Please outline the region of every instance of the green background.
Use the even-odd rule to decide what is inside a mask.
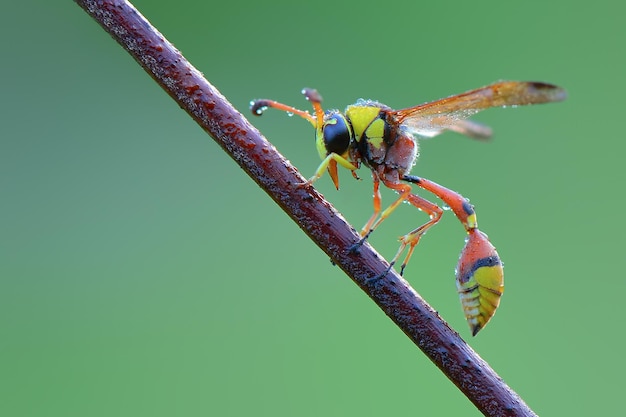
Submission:
[[[0,22],[3,47],[0,71],[0,416],[304,416],[481,415],[471,403],[218,147],[83,10],[70,1],[10,2],[3,6]],[[544,106],[488,111],[476,117],[494,128],[496,138],[485,145],[452,133],[421,143],[421,157],[414,172],[460,192],[475,204],[480,221],[506,264],[506,292],[494,320],[476,337],[471,339],[455,290],[453,271],[464,239],[463,229],[449,212],[421,243],[405,277],[538,414],[565,416],[613,415],[623,409],[624,333],[624,122],[626,84],[624,7],[604,1],[575,4],[569,1],[483,2],[226,2],[137,0],[134,5],[245,115],[251,98],[270,97],[305,109],[309,106],[298,91],[305,86],[318,88],[328,107],[342,108],[362,96],[400,108],[458,93],[502,79],[548,81],[567,88],[569,101]],[[306,177],[319,165],[310,124],[275,111],[251,120]],[[371,180],[363,170],[361,183],[342,172],[340,193],[326,176],[315,185],[358,228],[371,214]],[[426,216],[405,205],[372,236],[371,242],[387,259],[396,252],[396,237],[423,222]]]

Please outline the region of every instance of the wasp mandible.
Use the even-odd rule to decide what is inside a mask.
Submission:
[[[408,246],[407,253],[399,269],[402,274],[422,236],[439,221],[443,213],[443,208],[411,192],[411,183],[430,192],[443,201],[457,217],[467,232],[467,239],[456,268],[456,283],[462,306],[472,334],[476,335],[487,323],[495,313],[504,289],[502,261],[485,233],[479,231],[474,207],[462,195],[427,179],[409,174],[418,157],[418,138],[430,138],[447,131],[454,131],[476,139],[485,139],[491,136],[491,128],[467,118],[486,108],[536,104],[560,101],[566,98],[566,91],[554,85],[540,82],[503,81],[447,98],[396,111],[380,102],[361,99],[341,112],[337,110],[324,111],[321,106],[322,98],[316,90],[306,88],[301,91],[313,106],[314,114],[272,100],[262,99],[251,101],[252,114],[260,115],[269,107],[297,115],[309,121],[315,129],[316,146],[322,161],[315,173],[305,184],[312,184],[327,171],[338,190],[339,186],[337,167],[341,166],[351,171],[354,178],[358,178],[355,171],[363,164],[371,170],[374,190],[374,212],[361,231],[361,244],[401,203],[405,201],[429,215],[429,220],[400,238],[400,247],[390,263],[390,269]],[[381,203],[380,182],[400,195],[383,211]]]

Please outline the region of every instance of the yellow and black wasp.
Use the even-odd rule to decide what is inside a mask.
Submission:
[[[492,130],[484,125],[466,119],[485,108],[535,104],[559,101],[566,99],[566,91],[548,83],[503,81],[458,95],[396,111],[380,102],[361,99],[341,112],[337,110],[323,111],[321,106],[322,98],[315,89],[303,89],[303,94],[312,103],[314,114],[272,100],[260,99],[250,103],[253,114],[260,115],[269,107],[295,114],[309,121],[315,128],[316,147],[323,162],[306,184],[312,184],[327,170],[337,189],[339,185],[337,165],[348,168],[357,179],[356,171],[362,163],[371,170],[374,186],[374,212],[361,231],[362,242],[403,202],[407,202],[429,215],[429,220],[400,238],[401,245],[391,262],[391,267],[408,246],[407,253],[400,268],[402,274],[418,242],[428,229],[439,221],[443,213],[441,207],[413,193],[410,184],[414,184],[438,197],[452,210],[467,232],[467,238],[456,269],[457,288],[465,315],[473,335],[483,328],[495,313],[504,289],[502,261],[486,235],[478,229],[476,213],[468,200],[456,192],[424,178],[409,174],[418,156],[418,137],[433,137],[449,130],[479,139],[489,138]],[[400,195],[388,208],[382,210],[379,186],[381,182]]]

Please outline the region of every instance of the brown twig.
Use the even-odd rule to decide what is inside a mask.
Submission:
[[[384,272],[389,265],[366,243],[356,254],[350,248],[359,238],[355,231],[313,187],[298,187],[305,179],[276,150],[143,16],[126,0],[76,0],[106,31],[113,36],[179,105],[191,115],[220,145],[280,206],[340,268],[344,270],[482,412],[488,416],[534,416],[533,411],[501,379],[437,314],[411,287],[392,270],[384,279],[372,281],[367,280]]]

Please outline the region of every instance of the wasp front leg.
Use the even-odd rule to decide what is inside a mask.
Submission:
[[[303,183],[299,184],[299,186],[307,186],[312,184],[320,178],[321,178],[327,170],[336,188],[339,189],[338,174],[337,167],[340,165],[345,168],[351,170],[353,177],[359,179],[355,172],[355,171],[359,166],[340,155],[335,153],[330,153],[322,162],[317,169],[313,176]]]
[[[413,183],[434,194],[446,203],[451,209],[467,231],[468,235],[465,246],[461,253],[456,270],[457,288],[465,315],[473,335],[477,334],[487,323],[495,313],[504,290],[502,262],[495,248],[489,241],[487,236],[478,229],[476,216],[473,206],[463,197],[457,193],[428,180],[413,176],[404,176],[403,180]]]

